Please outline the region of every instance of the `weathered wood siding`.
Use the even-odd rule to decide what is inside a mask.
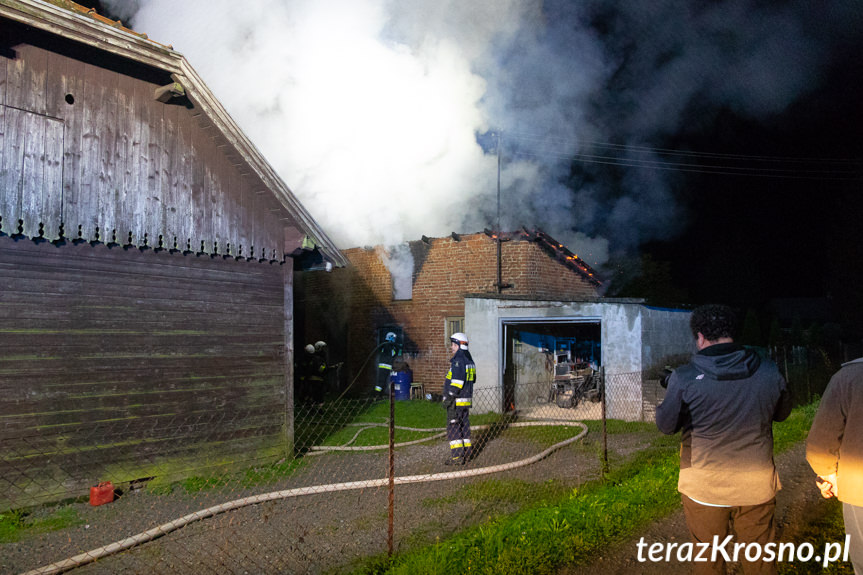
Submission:
[[[0,53],[0,214],[4,233],[16,233],[21,220],[24,235],[57,239],[62,222],[65,236],[110,242],[114,236],[119,244],[158,246],[160,235],[165,246],[198,251],[241,254],[281,260],[284,254],[284,229],[297,223],[207,116],[184,97],[164,104],[154,99],[155,88],[172,82],[167,74],[9,23],[10,50]]]
[[[15,507],[58,496],[87,494],[87,486],[108,479],[119,482],[154,476],[162,480],[191,475],[206,475],[225,464],[250,465],[283,457],[290,448],[286,412],[285,310],[285,265],[169,253],[82,244],[61,246],[0,237],[0,474],[0,508]]]

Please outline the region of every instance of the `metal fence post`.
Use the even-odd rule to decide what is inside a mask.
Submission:
[[[394,545],[393,543],[394,535],[394,477],[395,473],[394,468],[394,436],[395,432],[394,419],[394,408],[395,404],[394,391],[394,385],[391,380],[388,387],[390,388],[389,395],[389,446],[388,487],[388,555],[392,557]]]
[[[603,479],[609,471],[608,454],[607,429],[606,423],[607,417],[607,389],[605,371],[604,366],[600,368],[601,392],[601,410],[602,432],[602,460],[601,475]]]

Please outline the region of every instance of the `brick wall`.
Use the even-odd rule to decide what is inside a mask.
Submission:
[[[322,339],[330,343],[332,361],[346,360],[343,385],[357,378],[353,389],[366,390],[372,386],[375,361],[371,359],[360,372],[362,364],[377,343],[377,329],[387,325],[400,325],[404,330],[406,359],[413,371],[413,380],[425,384],[426,392],[440,392],[449,361],[449,345],[445,331],[446,317],[464,316],[464,294],[497,293],[497,249],[495,240],[485,234],[472,234],[461,237],[460,241],[450,237],[411,242],[410,246],[414,259],[414,272],[412,300],[393,301],[391,276],[380,255],[380,249],[354,248],[343,252],[350,262],[350,266],[327,273],[321,272],[304,273],[302,278],[305,319],[303,328],[308,342]],[[539,299],[574,300],[598,296],[593,285],[556,255],[545,250],[536,242],[520,236],[502,244],[502,281],[513,286],[503,293]],[[466,332],[470,338],[470,326],[466,326]]]

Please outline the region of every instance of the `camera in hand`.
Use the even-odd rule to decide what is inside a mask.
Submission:
[[[661,373],[659,382],[662,388],[665,389],[667,388],[669,379],[673,371],[670,366],[666,366]]]

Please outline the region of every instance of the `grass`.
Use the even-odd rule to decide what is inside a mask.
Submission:
[[[575,436],[583,432],[582,428],[569,426],[556,426],[550,424],[536,427],[510,428],[506,430],[506,435],[509,440],[529,443],[540,448],[546,448]]]
[[[425,401],[396,401],[394,407],[395,421],[397,425],[406,427],[443,429],[446,420],[445,411],[440,403]],[[375,402],[366,410],[353,419],[354,423],[369,422],[384,423],[389,419],[389,402]],[[493,413],[479,414],[471,413],[471,419],[472,425],[486,424],[499,422],[503,417],[499,414]]]
[[[596,481],[560,494],[555,486],[550,486],[534,506],[505,517],[498,517],[483,525],[466,530],[455,537],[438,543],[429,548],[397,558],[387,573],[452,573],[464,570],[482,573],[551,573],[560,565],[586,559],[608,543],[675,509],[679,503],[675,479],[676,463],[672,446],[656,446],[637,455],[624,466],[611,473],[605,483]],[[511,496],[524,498],[524,490],[516,490]]]
[[[499,508],[503,505],[522,507],[529,505],[533,506],[547,504],[558,500],[572,489],[552,478],[541,484],[515,479],[491,479],[483,482],[466,485],[456,493],[443,497],[423,500],[422,505],[428,507],[439,507],[454,503],[467,501],[479,506],[491,509]]]
[[[491,480],[463,487],[455,497],[502,501],[516,505],[520,511],[504,516],[495,517],[481,525],[463,530],[437,542],[390,558],[377,556],[358,568],[359,573],[411,574],[416,573],[442,574],[463,572],[529,574],[555,573],[562,565],[586,562],[611,543],[632,536],[645,526],[679,508],[680,500],[676,487],[679,464],[677,449],[679,437],[655,435],[649,446],[614,467],[604,480],[591,481],[575,489],[565,490],[552,482],[543,487],[498,480]],[[812,404],[795,409],[787,421],[774,425],[775,450],[779,454],[805,439],[817,406]],[[652,425],[609,421],[607,427],[609,433],[656,432]],[[589,426],[594,433],[601,423],[591,422]],[[533,501],[528,501],[532,492],[537,495]]]
[[[82,524],[84,520],[80,518],[75,510],[70,507],[62,507],[43,517],[38,517],[21,510],[10,510],[0,514],[0,543],[8,543],[17,541],[24,537],[58,530]]]
[[[293,474],[307,463],[302,459],[295,459],[291,460],[283,460],[272,464],[250,468],[237,473],[214,473],[210,475],[197,475],[188,477],[174,484],[166,485],[155,485],[150,492],[159,493],[166,493],[172,491],[175,485],[181,487],[185,492],[190,494],[225,487],[233,489],[237,486],[250,487],[271,483]]]
[[[387,445],[389,441],[389,431],[385,424],[389,419],[389,402],[384,401],[374,403],[362,410],[358,414],[347,419],[327,411],[327,407],[322,408],[297,422],[298,433],[304,434],[300,444],[305,447],[313,445],[334,446],[346,445],[356,434],[357,436],[350,446],[364,446]],[[426,432],[421,432],[402,429],[395,429],[395,443],[406,442],[433,436],[445,430],[445,411],[439,403],[424,401],[399,401],[394,404],[396,426],[434,430]],[[500,423],[505,418],[499,414],[489,413],[487,414],[471,414],[471,426]],[[374,424],[378,426],[363,429],[358,425],[364,423]],[[300,427],[305,425],[309,426],[301,432]]]
[[[801,406],[794,409],[789,417],[783,422],[773,424],[774,440],[774,451],[777,453],[782,453],[806,439],[818,406],[819,400],[818,399],[806,405]]]

